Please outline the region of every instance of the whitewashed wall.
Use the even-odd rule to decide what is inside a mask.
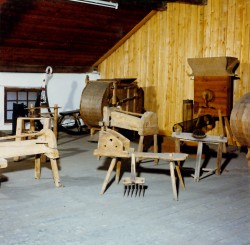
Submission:
[[[99,78],[99,74],[70,74],[55,73],[52,78],[49,82],[48,87],[48,97],[50,106],[57,104],[61,107],[59,111],[64,111],[68,110],[79,109],[80,102],[82,91],[85,86],[85,79],[87,75],[89,76],[91,80],[95,80]],[[45,73],[0,73],[0,130],[11,130],[12,124],[8,123],[4,123],[4,87],[19,87],[23,88],[25,87],[40,88],[43,84],[43,80],[45,77]]]

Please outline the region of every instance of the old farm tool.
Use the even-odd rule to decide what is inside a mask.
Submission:
[[[131,158],[131,152],[135,151],[134,150],[133,148],[130,148],[130,141],[125,137],[119,133],[111,129],[103,127],[101,131],[99,133],[98,148],[94,150],[93,154],[96,156],[101,157],[101,156],[108,157],[112,158],[109,168],[102,186],[101,193],[103,195],[105,191],[111,175],[113,170],[116,165],[116,182],[119,183],[120,176],[121,162],[121,158]]]
[[[139,189],[139,197],[141,193],[141,190],[143,190],[143,196],[144,194],[144,188],[145,178],[139,177],[136,176],[136,162],[135,155],[133,152],[131,155],[131,177],[127,177],[123,178],[124,190],[124,195],[125,195],[127,191],[127,195],[129,195],[131,189],[131,197],[133,194],[134,190],[136,190],[135,195],[136,196]]]
[[[90,129],[92,133],[96,130],[99,130],[100,128],[99,122],[103,119],[103,107],[105,106],[112,107],[121,106],[123,110],[132,112],[137,113],[142,113],[144,110],[144,94],[142,88],[139,88],[136,81],[136,78],[115,78],[113,79],[99,79],[95,81],[90,80],[86,81],[86,85],[82,93],[80,105],[80,114],[84,122]]]
[[[116,165],[116,182],[118,183],[120,178],[121,162],[121,158],[131,158],[131,176],[123,179],[123,181],[125,188],[125,193],[128,189],[128,196],[131,190],[131,196],[136,188],[136,195],[138,190],[144,190],[145,179],[141,177],[137,177],[136,170],[136,158],[145,159],[150,159],[163,160],[167,161],[170,165],[170,170],[172,187],[174,198],[177,201],[177,194],[175,172],[175,168],[176,170],[183,189],[184,185],[178,163],[176,166],[176,161],[184,161],[188,155],[183,153],[161,153],[139,152],[134,152],[134,148],[130,148],[130,141],[125,137],[119,133],[111,129],[103,127],[99,134],[98,148],[94,150],[93,154],[99,157],[103,156],[112,158],[111,162],[101,189],[101,194],[104,194],[105,191],[109,182],[110,177]]]
[[[35,155],[35,178],[40,180],[41,165],[40,167],[41,161],[41,155],[44,155],[50,159],[52,171],[53,176],[56,187],[61,186],[59,176],[57,163],[56,159],[59,158],[59,153],[57,149],[57,144],[55,136],[53,132],[49,129],[44,129],[36,133],[30,133],[12,136],[0,137],[0,168],[7,167],[8,165],[7,158],[13,158],[17,157]],[[17,141],[14,139],[21,138],[26,138],[31,137],[34,139]]]
[[[143,152],[144,136],[153,136],[154,145],[154,152],[156,153],[158,152],[158,148],[157,135],[159,131],[157,114],[151,111],[147,111],[142,114],[125,111],[118,107],[106,107],[106,105],[103,109],[103,121],[101,122],[102,126],[113,127],[118,128],[129,129],[127,130],[137,131],[140,138],[137,152]],[[155,158],[155,163],[159,162]]]

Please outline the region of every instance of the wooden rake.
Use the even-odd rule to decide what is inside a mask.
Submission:
[[[145,178],[140,177],[136,177],[136,160],[135,155],[133,152],[131,155],[131,177],[127,177],[123,178],[124,190],[124,196],[125,196],[127,192],[127,196],[129,196],[130,192],[132,197],[135,190],[135,195],[136,197],[139,189],[139,197],[143,189],[143,195],[144,197],[144,193],[145,189],[144,188]]]

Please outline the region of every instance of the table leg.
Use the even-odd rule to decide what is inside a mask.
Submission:
[[[217,158],[217,162],[216,175],[220,175],[221,164],[222,154],[223,147],[223,143],[219,143],[218,146]]]
[[[158,135],[156,134],[153,135],[154,147],[154,153],[158,153]],[[159,159],[155,159],[154,161],[155,165],[157,165],[159,161]]]
[[[56,187],[60,187],[62,186],[60,182],[60,179],[58,169],[57,163],[56,159],[52,159],[52,157],[50,160],[51,164],[52,172],[54,180],[54,182],[56,186]]]
[[[40,179],[41,173],[41,154],[37,154],[35,157],[35,179]]]
[[[177,161],[178,166],[177,164],[176,168],[177,172],[181,185],[182,185],[182,188],[184,191],[185,187],[182,176],[180,170],[181,165],[180,167],[180,161]],[[176,153],[180,153],[180,140],[176,138],[175,141],[175,151]]]
[[[170,162],[170,167],[171,181],[172,187],[174,198],[174,200],[178,201],[176,200],[178,200],[177,193],[176,182],[175,175],[174,170],[175,172],[175,164],[174,162]]]
[[[197,152],[196,163],[195,170],[194,179],[195,181],[199,181],[200,177],[201,160],[203,145],[203,143],[202,142],[198,142],[198,147]]]

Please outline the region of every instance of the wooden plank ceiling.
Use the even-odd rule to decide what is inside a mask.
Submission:
[[[167,1],[157,0],[120,0],[112,1],[120,3],[118,9],[114,9],[66,0],[0,0],[0,72],[44,72],[48,65],[53,67],[54,72],[73,72],[77,73],[90,72],[94,69],[93,64],[109,50],[153,10],[162,9],[167,8],[167,2],[184,2],[190,4],[206,4],[206,0],[191,0],[175,1],[171,0]]]

